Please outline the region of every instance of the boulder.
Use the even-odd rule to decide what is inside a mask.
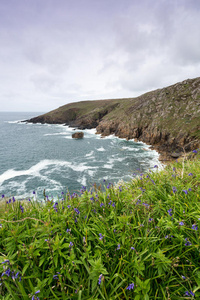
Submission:
[[[82,132],[74,132],[76,133],[72,134],[72,138],[80,139],[84,137],[84,133]]]

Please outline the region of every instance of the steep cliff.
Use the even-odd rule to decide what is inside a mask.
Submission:
[[[200,77],[193,79],[189,79],[168,87],[149,92],[136,98],[103,100],[93,101],[85,101],[68,104],[46,114],[28,120],[28,122],[39,123],[62,123],[82,129],[87,128],[96,128],[97,132],[103,136],[114,134],[121,138],[136,139],[152,145],[160,152],[175,156],[184,151],[189,151],[200,147]]]

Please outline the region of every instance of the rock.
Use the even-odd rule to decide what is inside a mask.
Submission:
[[[72,133],[72,138],[80,139],[84,137],[84,133],[82,132],[77,132],[73,134]]]
[[[182,154],[181,152],[173,152],[171,155],[171,157],[175,158],[179,158]]]

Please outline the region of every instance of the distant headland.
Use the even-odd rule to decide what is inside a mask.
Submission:
[[[127,98],[89,101],[84,101],[67,104],[45,114],[26,120],[26,122],[37,123],[64,124],[81,129],[87,129],[96,128],[97,133],[106,136],[113,134],[121,138],[132,139],[138,140],[149,144],[161,154],[161,160],[166,160],[179,157],[185,152],[191,151],[200,147],[200,77],[193,79],[188,79],[165,88],[155,90],[134,98]]]

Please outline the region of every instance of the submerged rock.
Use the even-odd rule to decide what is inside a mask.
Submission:
[[[80,139],[84,137],[84,133],[82,132],[77,132],[73,134],[72,133],[72,138]]]

